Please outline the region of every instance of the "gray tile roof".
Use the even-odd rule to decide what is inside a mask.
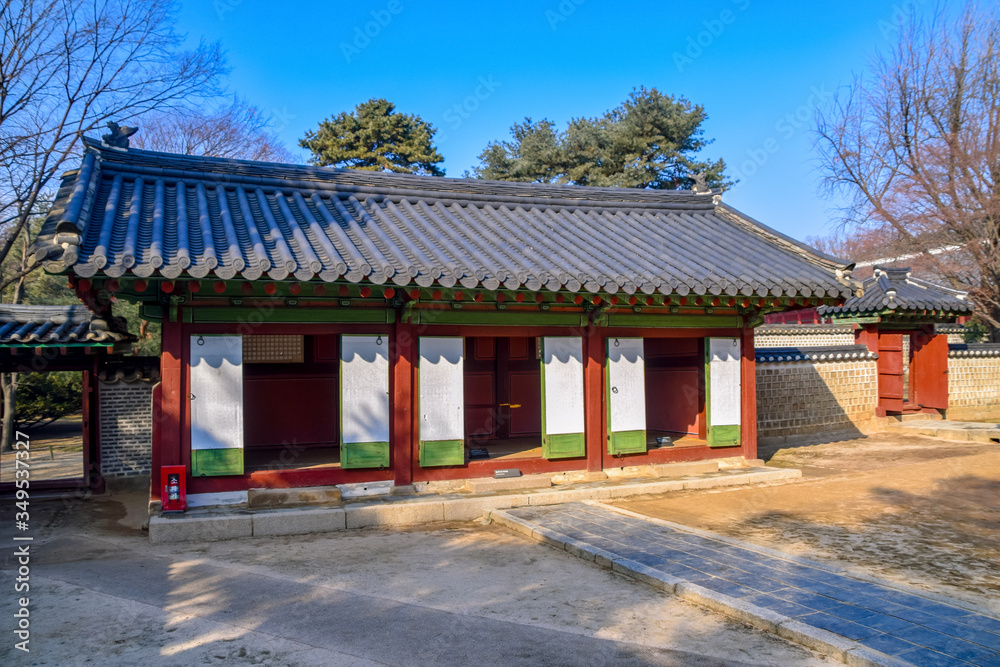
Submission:
[[[855,360],[873,360],[878,358],[878,354],[870,351],[865,345],[843,345],[835,346],[801,348],[792,347],[778,348],[759,348],[755,350],[755,358],[757,363],[772,363],[806,361],[821,361],[825,362]]]
[[[806,336],[844,334],[853,332],[852,324],[792,324],[765,324],[760,326],[755,329],[755,335],[759,336],[770,335],[777,335],[790,336],[801,335]]]
[[[973,312],[974,306],[967,298],[967,293],[937,285],[911,276],[910,268],[887,268],[875,266],[873,276],[863,283],[864,292],[862,296],[848,299],[842,306],[817,308],[817,312],[822,316],[844,317],[880,314],[893,312],[898,314],[915,313],[934,310],[949,315],[967,315]]]
[[[949,344],[949,357],[956,358],[983,357],[1000,357],[1000,344],[990,343],[976,343],[972,344]]]
[[[80,276],[299,280],[427,286],[606,292],[755,296],[850,297],[858,286],[843,263],[766,227],[724,204],[718,195],[688,192],[578,187],[427,177],[187,156],[106,147],[90,139],[81,168],[66,175],[55,205],[34,247],[34,259],[51,271],[71,271]]]
[[[41,306],[0,304],[0,347],[28,347],[44,345],[73,345],[112,346],[117,343],[124,343],[135,339],[127,332],[121,320],[114,319],[109,322],[95,316],[84,306]]]

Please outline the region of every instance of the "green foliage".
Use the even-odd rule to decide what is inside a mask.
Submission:
[[[20,428],[28,428],[34,425],[46,423],[82,410],[82,373],[77,371],[62,371],[19,374],[16,403],[16,420]]]
[[[121,317],[125,320],[129,332],[136,336],[137,340],[133,345],[134,354],[142,356],[160,356],[161,324],[154,322],[145,322],[139,315],[140,304],[114,299],[111,312],[117,317]]]
[[[694,185],[694,174],[705,174],[707,185],[727,189],[736,183],[725,179],[725,161],[698,161],[694,155],[711,142],[703,138],[702,124],[707,118],[703,108],[685,99],[664,95],[656,89],[639,88],[634,90],[623,104],[599,117],[572,119],[564,132],[558,132],[553,123],[547,120],[535,122],[530,118],[511,127],[511,140],[491,142],[479,156],[480,165],[472,170],[477,178],[498,180],[651,189],[688,189]]]
[[[984,342],[987,338],[991,330],[989,326],[978,318],[974,318],[966,324],[966,331],[962,334],[963,340],[966,344]]]
[[[437,165],[445,160],[432,144],[436,129],[417,115],[396,113],[394,104],[384,99],[373,99],[356,106],[354,113],[342,112],[336,116],[320,123],[317,131],[308,131],[298,145],[312,151],[311,163],[321,166],[331,166],[364,170],[441,176],[445,174]]]

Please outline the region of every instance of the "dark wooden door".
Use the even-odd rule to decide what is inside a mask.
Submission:
[[[912,359],[910,369],[910,380],[914,402],[927,408],[946,409],[948,405],[948,349],[947,336],[918,333],[913,335],[911,342],[912,350]]]
[[[903,334],[897,333],[879,332],[878,337],[879,344],[878,351],[879,356],[877,364],[879,376],[878,381],[879,407],[890,412],[899,412],[903,411],[904,393]]]
[[[541,390],[540,363],[536,356],[535,339],[527,337],[505,338],[478,337],[470,338],[467,347],[465,379],[466,432],[475,439],[505,438],[541,433]]]
[[[500,368],[505,387],[501,394],[501,409],[506,416],[507,436],[535,435],[541,433],[541,388],[540,361],[536,355],[536,338],[520,337],[518,338],[498,339],[506,345],[506,361]],[[504,350],[504,345],[500,345],[500,349]]]

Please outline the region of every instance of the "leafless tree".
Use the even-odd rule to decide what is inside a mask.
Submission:
[[[125,121],[147,112],[219,94],[217,82],[226,69],[220,47],[204,43],[192,50],[181,50],[182,37],[174,32],[177,0],[0,0],[0,247],[0,266],[22,240],[22,258],[16,269],[0,275],[0,290],[17,283],[14,301],[19,302],[25,276],[40,264],[27,261],[24,233],[31,218],[42,213],[49,201],[56,176],[79,154],[81,136],[102,130],[108,121]],[[17,382],[16,373],[0,377],[3,400],[3,425],[0,431],[0,448],[10,449]]]
[[[8,256],[28,221],[51,192],[53,180],[79,152],[82,134],[97,134],[109,120],[125,121],[152,110],[169,108],[192,99],[218,95],[218,79],[225,71],[225,62],[218,44],[200,44],[192,50],[181,49],[182,37],[174,31],[178,0],[0,0],[0,177],[0,264]],[[17,271],[0,279],[0,289],[21,278]]]
[[[990,4],[968,4],[956,15],[944,5],[926,17],[914,16],[900,27],[899,40],[890,51],[874,56],[865,74],[857,77],[818,122],[818,141],[828,187],[846,194],[850,203],[844,212],[844,225],[883,231],[900,253],[917,252],[953,287],[969,290],[978,307],[978,314],[1000,337],[1000,7]],[[931,254],[930,250],[959,245],[960,250],[942,255]]]
[[[132,145],[138,148],[183,154],[290,163],[295,159],[272,130],[271,118],[257,107],[238,97],[231,102],[206,113],[196,109],[177,109],[149,114],[140,119],[141,131],[132,138]]]

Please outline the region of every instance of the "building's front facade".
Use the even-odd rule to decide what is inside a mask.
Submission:
[[[158,387],[153,479],[162,465],[188,465],[192,494],[240,494],[251,488],[313,486],[384,480],[397,484],[488,476],[501,468],[541,474],[733,456],[756,458],[753,326],[772,310],[840,304],[858,288],[845,265],[788,239],[721,203],[718,193],[639,191],[419,177],[181,156],[113,148],[89,141],[82,167],[66,176],[56,205],[33,250],[49,271],[68,273],[82,300],[100,313],[112,297],[142,302],[145,317],[162,321],[161,383]]]

